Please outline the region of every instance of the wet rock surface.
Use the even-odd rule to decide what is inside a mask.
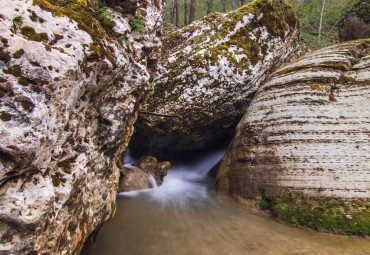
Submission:
[[[136,168],[137,169],[133,169],[127,170],[120,184],[119,191],[120,192],[128,192],[132,191],[143,190],[153,188],[152,185],[149,180],[149,174],[140,169]]]
[[[178,117],[164,117],[142,114],[132,140],[132,152],[138,155],[152,155],[161,159],[165,159],[172,155],[203,148],[219,142],[233,134],[234,128],[252,99],[255,92],[267,76],[280,65],[300,55],[305,50],[300,38],[298,21],[292,8],[283,1],[274,1],[258,0],[227,14],[213,13],[187,26],[164,38],[162,61],[159,66],[154,88],[148,96],[148,102],[145,106],[146,111],[172,115],[178,115]]]
[[[370,191],[369,145],[370,69],[370,43],[366,40],[358,40],[332,46],[315,51],[280,68],[263,83],[236,130],[236,134],[222,162],[217,175],[217,187],[240,199],[256,200],[260,208],[272,211],[277,216],[289,223],[324,231],[365,236],[370,235],[369,219]]]
[[[143,103],[143,96],[150,87],[151,76],[159,53],[163,6],[161,1],[133,1],[129,1],[134,9],[127,13],[124,9],[102,8],[93,0],[50,1],[46,0],[14,0],[2,2],[0,21],[0,228],[0,254],[79,254],[84,242],[89,235],[115,213],[115,201],[119,176],[118,156],[125,150],[132,133],[138,110]],[[140,23],[141,27],[131,25],[133,20]]]
[[[158,162],[158,161],[155,157],[149,156],[143,156],[133,165],[139,168],[145,172],[152,174],[154,177],[158,186],[162,184],[164,178],[167,174],[169,167],[170,169],[171,163],[167,161],[162,162]]]

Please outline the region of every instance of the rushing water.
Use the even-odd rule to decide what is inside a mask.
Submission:
[[[159,188],[138,192],[120,193],[117,198],[117,212],[114,218],[102,227],[97,237],[95,255],[204,255],[291,254],[326,254],[331,255],[346,254],[350,255],[359,254],[370,254],[370,241],[327,234],[294,228],[276,221],[270,217],[240,207],[228,198],[216,195],[212,190],[213,186],[213,181],[205,176],[208,170],[219,161],[223,155],[223,151],[217,151],[190,165],[172,168]]]

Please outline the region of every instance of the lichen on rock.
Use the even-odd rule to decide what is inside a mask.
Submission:
[[[370,173],[369,162],[370,149],[369,142],[370,72],[370,43],[366,40],[357,40],[324,48],[310,53],[278,69],[261,86],[236,129],[236,133],[221,164],[217,176],[217,187],[240,199],[246,199],[258,202],[261,208],[270,210],[276,216],[291,224],[335,233],[370,236],[370,181],[368,177]]]
[[[138,110],[143,103],[143,95],[151,87],[150,83],[159,52],[163,9],[162,2],[152,1],[130,1],[132,7],[128,13],[123,9],[108,6],[107,11],[111,12],[114,25],[109,26],[98,19],[97,11],[103,6],[97,5],[102,1],[86,0],[58,1],[54,0],[11,0],[2,2],[0,30],[0,179],[0,253],[8,254],[78,254],[88,236],[115,213],[115,201],[119,178],[118,156],[125,150],[132,133]],[[130,19],[138,15],[137,9],[145,10],[147,14],[143,19],[145,29],[139,33],[128,26]],[[131,45],[131,50],[119,39],[123,35]]]
[[[299,23],[291,7],[281,0],[257,0],[234,11],[225,14],[213,13],[175,32],[164,38],[162,60],[159,66],[154,88],[148,97],[148,102],[145,106],[146,110],[164,114],[178,114],[180,118],[162,118],[147,116],[151,123],[142,119],[139,123],[132,142],[132,151],[143,155],[147,154],[162,157],[177,153],[199,149],[205,146],[216,142],[231,134],[235,126],[252,98],[253,94],[270,72],[286,61],[296,57],[304,51],[299,32]]]

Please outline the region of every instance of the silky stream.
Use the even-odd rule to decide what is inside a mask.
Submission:
[[[162,185],[154,189],[138,192],[120,193],[117,197],[117,211],[115,217],[103,226],[97,235],[95,255],[227,255],[306,254],[334,255],[345,254],[351,255],[370,254],[370,241],[361,239],[333,235],[295,228],[279,222],[267,215],[262,214],[240,206],[227,197],[218,195],[213,191],[214,185],[214,180],[206,176],[208,171],[222,158],[224,151],[216,151],[197,159],[191,159],[192,164],[184,164],[171,168]]]

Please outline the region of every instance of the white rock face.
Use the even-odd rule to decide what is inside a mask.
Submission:
[[[163,6],[161,1],[146,2],[146,7],[141,6],[141,1],[130,1],[131,6],[130,13],[114,5],[108,6],[116,26],[109,26],[98,20],[96,1],[79,0],[56,4],[47,1],[11,0],[3,1],[0,13],[0,183],[0,253],[9,254],[79,254],[86,238],[100,225],[110,218],[115,212],[115,199],[119,178],[118,157],[125,149],[133,131],[133,125],[143,101],[143,95],[150,86],[149,79],[159,53]],[[145,29],[141,32],[133,31],[128,23],[136,16],[142,20]]]
[[[342,221],[344,216],[348,218],[352,217],[354,224],[360,226],[364,222],[369,220],[370,215],[366,208],[370,203],[370,87],[370,43],[363,39],[342,44],[334,45],[311,53],[279,69],[261,86],[237,128],[235,137],[224,158],[218,173],[218,188],[227,191],[236,196],[253,199],[266,199],[274,202],[271,209],[280,217],[281,208],[302,212],[308,204],[313,216],[317,208],[322,208],[317,217],[326,217],[332,209],[332,214]],[[335,229],[327,229],[323,226],[284,218],[291,223],[335,232]],[[369,235],[369,231],[362,231],[359,226],[356,230],[338,231],[349,234]]]
[[[152,122],[142,121],[135,132],[132,145],[133,152],[137,151],[142,155],[152,155],[162,158],[171,154],[199,149],[221,140],[231,133],[249,104],[255,92],[270,73],[282,64],[298,56],[303,50],[298,27],[298,22],[293,9],[283,1],[277,1],[257,0],[236,10],[226,14],[213,13],[170,35],[164,39],[164,53],[159,67],[154,89],[150,94],[145,109],[149,111],[165,114],[178,114],[179,118],[162,118],[146,116]]]

